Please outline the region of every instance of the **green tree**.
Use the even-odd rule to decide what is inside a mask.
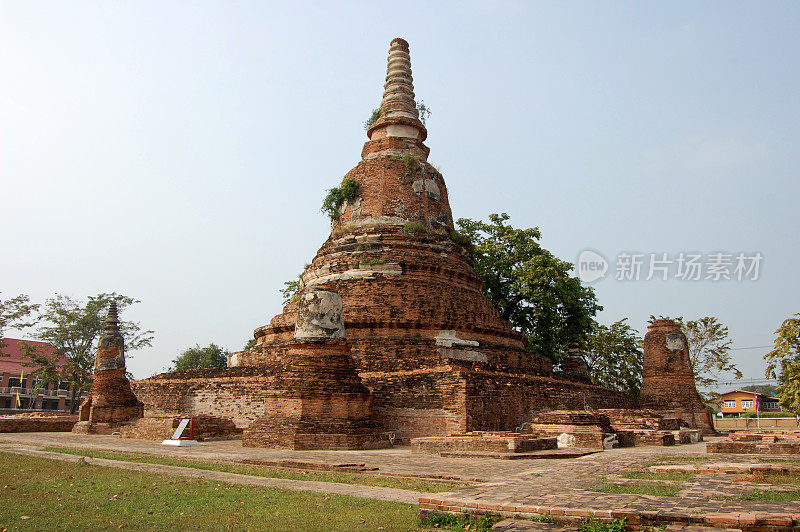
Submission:
[[[504,318],[528,338],[528,350],[558,361],[569,344],[584,341],[592,329],[594,315],[603,308],[598,305],[592,288],[583,286],[578,278],[570,275],[574,264],[558,259],[539,245],[540,233],[539,228],[517,229],[508,224],[509,216],[505,213],[489,215],[489,223],[461,218],[457,223],[461,233],[472,242],[473,265],[484,282],[484,291]]]
[[[733,362],[729,353],[732,342],[729,338],[728,328],[719,322],[716,317],[707,316],[694,320],[684,321],[681,316],[675,320],[680,326],[687,338],[689,346],[689,357],[698,390],[706,401],[716,401],[717,395],[713,390],[722,377],[724,372],[733,373],[735,379],[740,379],[743,375]]]
[[[243,348],[244,352],[245,351],[249,350],[253,348],[257,345],[257,342],[255,338],[250,338],[246,343]]]
[[[120,313],[126,308],[139,301],[117,293],[103,294],[88,297],[87,301],[75,300],[68,296],[57,294],[54,298],[48,299],[42,307],[39,318],[43,324],[37,328],[34,338],[49,344],[56,350],[56,356],[51,356],[37,351],[31,344],[27,344],[27,351],[33,363],[42,367],[36,372],[42,382],[69,381],[71,388],[71,412],[75,413],[77,406],[77,397],[90,389],[97,348],[97,341],[102,334],[109,304],[112,300],[116,300]],[[138,323],[131,321],[121,321],[120,326],[125,342],[126,352],[151,345],[153,331],[142,331]],[[63,357],[64,363],[58,364],[58,357]]]
[[[286,305],[290,303],[296,294],[300,291],[301,285],[301,280],[299,276],[298,279],[291,281],[284,281],[284,288],[279,291],[283,297],[283,305]]]
[[[642,371],[642,357],[641,342],[638,332],[628,325],[625,318],[608,326],[595,323],[591,332],[585,340],[583,346],[583,353],[589,369],[589,376],[593,383],[610,388],[626,392],[636,397],[640,394]]]
[[[190,369],[213,368],[226,368],[229,351],[222,348],[211,342],[208,346],[200,348],[199,344],[192,348],[186,349],[176,358],[172,361],[173,365],[173,369],[177,371]]]
[[[8,356],[1,353],[2,349],[6,345],[3,341],[6,329],[13,328],[17,329],[29,327],[35,324],[36,320],[34,314],[40,305],[31,304],[27,295],[22,294],[13,298],[5,300],[0,299],[0,356]]]
[[[767,378],[778,378],[779,384],[777,391],[777,396],[781,405],[797,414],[800,410],[800,312],[792,317],[785,320],[775,332],[776,336],[773,349],[768,353],[764,357],[768,364],[765,374]]]

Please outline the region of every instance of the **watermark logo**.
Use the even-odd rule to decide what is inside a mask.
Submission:
[[[578,258],[577,267],[578,276],[581,281],[588,284],[598,280],[604,278],[609,268],[608,260],[596,251],[590,249],[586,249],[581,252]]]
[[[618,281],[660,280],[665,281],[672,279],[684,281],[756,281],[760,278],[763,255],[759,252],[747,253],[743,252],[733,253],[722,252],[706,253],[681,252],[676,254],[662,253],[633,253],[623,252],[616,255],[614,266],[613,278]],[[587,284],[604,278],[609,268],[609,262],[598,251],[587,249],[580,253],[577,264],[577,273],[580,280]]]

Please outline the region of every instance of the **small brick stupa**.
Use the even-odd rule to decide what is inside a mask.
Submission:
[[[278,378],[271,384],[271,391],[266,398],[263,416],[253,422],[243,435],[243,445],[307,450],[312,449],[369,449],[389,446],[388,435],[380,432],[378,423],[373,416],[373,398],[357,374],[345,336],[345,330],[342,318],[342,301],[340,295],[311,286],[299,295],[299,311],[293,341],[288,347],[280,362],[276,361],[271,365]]]
[[[654,410],[665,417],[679,419],[683,425],[702,430],[707,434],[714,432],[712,415],[710,410],[703,402],[696,388],[694,375],[689,358],[689,347],[687,338],[675,321],[667,319],[656,319],[648,327],[643,346],[643,377],[640,400],[640,407]]]
[[[143,417],[143,403],[139,401],[132,391],[130,383],[125,374],[124,339],[120,330],[116,301],[111,301],[105,324],[105,330],[99,340],[92,385],[88,396],[80,405],[79,422],[73,427],[73,432],[109,434],[121,427]]]

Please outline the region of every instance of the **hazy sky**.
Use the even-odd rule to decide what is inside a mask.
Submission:
[[[57,292],[79,297],[114,290],[142,300],[123,316],[156,331],[153,348],[134,352],[128,366],[138,378],[163,370],[184,347],[214,342],[236,351],[281,308],[281,283],[295,277],[329,234],[329,220],[318,210],[325,192],[358,162],[365,135],[362,124],[380,100],[389,41],[398,35],[410,41],[416,93],[434,112],[428,122],[430,161],[443,169],[455,217],[485,218],[491,212],[508,212],[514,226],[540,226],[543,246],[571,262],[587,247],[600,252],[611,264],[605,279],[595,282],[604,324],[625,317],[642,332],[650,315],[716,316],[731,329],[736,359],[746,377],[763,378],[763,349],[783,319],[800,310],[800,260],[797,207],[800,154],[800,2],[279,2],[45,2],[0,0],[0,179],[3,201],[0,288],[6,298],[23,292],[40,302]],[[681,253],[763,254],[758,281],[645,280],[650,252],[673,259]],[[641,280],[614,280],[618,254],[645,254]]]

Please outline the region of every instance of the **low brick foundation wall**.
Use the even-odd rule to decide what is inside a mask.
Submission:
[[[544,437],[537,435],[525,435],[507,432],[478,432],[458,434],[446,437],[427,437],[411,439],[412,453],[438,454],[456,452],[479,453],[498,453],[502,454],[515,453],[524,453],[557,448],[557,441],[555,437]]]
[[[78,419],[78,415],[55,415],[51,416],[35,415],[22,415],[6,416],[0,417],[0,433],[33,432],[70,432]]]
[[[120,436],[124,438],[140,439],[160,441],[170,438],[180,423],[181,416],[166,416],[162,417],[150,417],[139,419],[135,423],[120,428]],[[233,439],[241,437],[242,429],[236,427],[232,420],[223,418],[202,415],[194,418],[194,436],[196,440],[201,441],[209,439]],[[185,429],[184,436],[189,436],[189,427]]]
[[[674,433],[669,431],[653,430],[633,430],[634,438],[634,442],[635,446],[674,446],[676,443],[676,439]]]
[[[800,442],[788,443],[739,442],[727,440],[729,441],[711,442],[707,443],[707,453],[714,453],[754,454],[768,455],[773,455],[796,454],[800,453]]]
[[[663,416],[654,410],[646,409],[629,409],[615,408],[613,409],[601,409],[597,411],[609,418],[611,426],[616,430],[680,430],[680,420],[676,418],[668,418]]]
[[[800,431],[764,431],[760,432],[752,432],[731,434],[727,439],[717,442],[711,442],[707,444],[707,452],[714,453],[759,454],[769,455],[796,454],[800,453]]]

